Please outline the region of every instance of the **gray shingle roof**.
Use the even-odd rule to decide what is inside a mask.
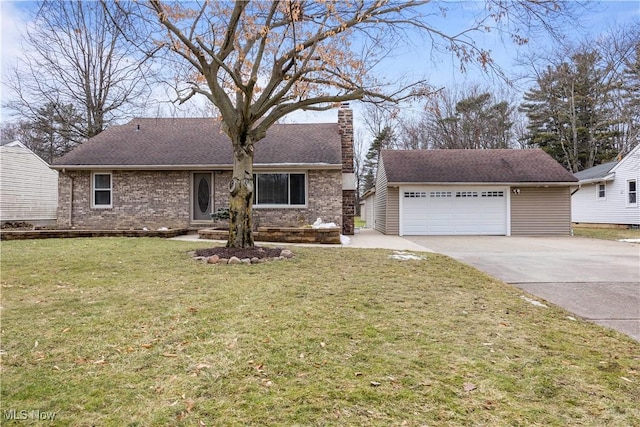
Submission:
[[[222,132],[220,124],[212,118],[145,118],[133,120],[126,124],[109,128],[76,148],[55,162],[53,166],[57,168],[89,166],[158,167],[166,168],[171,166],[182,167],[197,165],[232,165],[232,147],[228,137]],[[322,123],[318,124],[275,124],[269,130],[265,138],[256,144],[254,164],[314,164],[341,165],[341,152],[340,137],[337,123]]]
[[[491,150],[383,150],[381,154],[388,182],[393,183],[530,183],[576,182],[577,178],[542,150],[499,149]]]
[[[575,173],[575,175],[580,181],[587,180],[602,178],[608,175],[611,170],[620,162],[617,161],[613,161],[607,163],[601,164]]]

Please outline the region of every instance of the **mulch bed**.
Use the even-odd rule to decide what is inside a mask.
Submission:
[[[217,254],[221,259],[229,259],[234,256],[240,259],[253,258],[263,259],[266,258],[277,258],[281,255],[282,248],[268,248],[256,246],[252,248],[235,248],[219,247],[200,249],[196,250],[195,255],[199,257],[210,257]]]

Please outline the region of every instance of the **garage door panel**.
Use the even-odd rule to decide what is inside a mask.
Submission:
[[[401,218],[403,235],[505,235],[507,231],[507,206],[506,199],[509,192],[503,187],[483,187],[479,188],[457,187],[442,188],[434,187],[422,187],[409,190],[402,190],[401,195],[403,204]]]

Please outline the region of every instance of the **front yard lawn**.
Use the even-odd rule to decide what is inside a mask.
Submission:
[[[1,412],[3,425],[25,425],[12,414],[56,413],[54,425],[85,426],[240,426],[252,425],[467,426],[605,426],[640,425],[640,344],[627,337],[579,319],[558,308],[537,306],[523,298],[523,292],[442,255],[426,254],[424,260],[401,261],[389,258],[391,251],[337,248],[294,248],[295,259],[255,265],[209,265],[193,260],[186,252],[211,245],[204,242],[185,242],[146,238],[100,238],[2,242],[1,266],[2,304],[1,318],[2,362]]]

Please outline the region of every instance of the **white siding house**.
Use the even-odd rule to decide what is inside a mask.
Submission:
[[[0,223],[22,221],[37,225],[55,223],[57,215],[58,197],[58,172],[50,169],[48,164],[21,143],[14,140],[14,142],[3,143],[0,147]]]
[[[574,174],[579,180],[578,187],[573,189],[572,202],[572,222],[586,224],[607,224],[640,225],[640,198],[638,193],[640,182],[640,144],[621,160],[599,165]]]

